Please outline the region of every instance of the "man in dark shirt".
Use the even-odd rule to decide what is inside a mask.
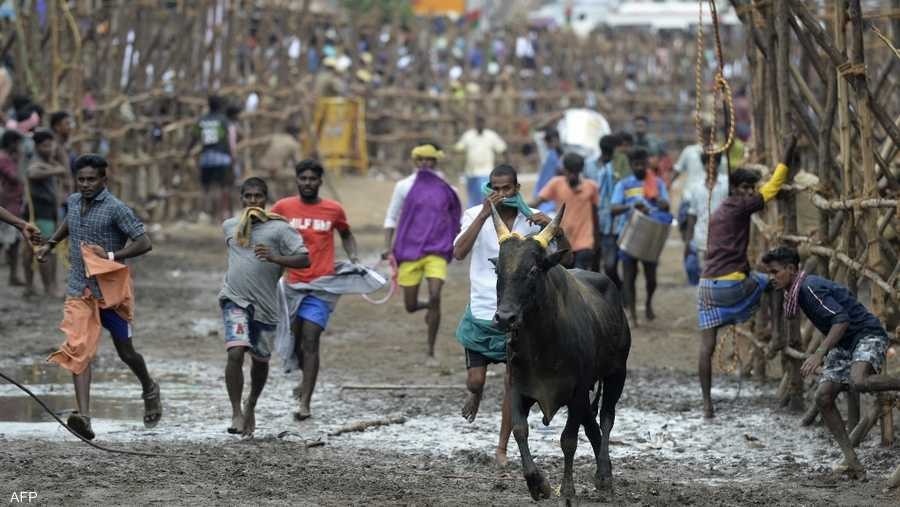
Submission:
[[[230,215],[231,210],[224,209],[228,200],[228,179],[232,166],[233,161],[229,139],[229,122],[225,114],[226,103],[224,98],[212,94],[208,99],[209,112],[200,118],[193,132],[187,151],[188,156],[195,145],[200,141],[201,149],[198,165],[200,170],[200,179],[204,197],[204,211],[209,214],[211,219],[222,222],[226,217],[226,213]]]
[[[698,362],[699,376],[704,406],[704,416],[709,419],[715,415],[711,399],[711,364],[716,345],[718,329],[724,326],[738,324],[749,320],[758,306],[762,293],[768,282],[765,275],[751,271],[747,255],[752,214],[763,209],[766,203],[776,196],[781,186],[787,180],[788,166],[782,163],[777,166],[770,179],[757,192],[756,185],[760,178],[757,173],[744,169],[738,169],[729,175],[729,194],[710,217],[708,229],[708,249],[698,292],[698,321],[701,332],[701,343]],[[797,137],[791,136],[784,151],[786,161],[790,161],[793,156]]]
[[[848,289],[830,280],[799,271],[799,255],[793,248],[779,247],[767,253],[762,260],[776,288],[785,290],[784,310],[786,318],[796,318],[799,308],[818,330],[826,335],[824,341],[804,363],[800,371],[806,376],[812,374],[825,359],[816,398],[825,423],[838,442],[845,458],[834,470],[858,478],[864,477],[865,472],[851,444],[841,416],[835,404],[836,396],[843,390],[849,388],[852,392],[900,390],[900,379],[877,374],[884,364],[889,341],[881,322],[860,303]]]

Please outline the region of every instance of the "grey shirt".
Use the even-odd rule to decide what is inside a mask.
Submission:
[[[277,284],[284,267],[274,263],[260,260],[254,254],[254,245],[267,245],[275,255],[286,256],[294,256],[308,252],[298,232],[283,220],[270,220],[266,222],[254,222],[252,226],[250,246],[246,248],[239,246],[235,238],[239,218],[230,218],[223,223],[223,229],[228,250],[228,268],[225,275],[223,287],[219,294],[219,300],[229,300],[243,308],[253,307],[253,320],[265,324],[276,325],[278,321]]]

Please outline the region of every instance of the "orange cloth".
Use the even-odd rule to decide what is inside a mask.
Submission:
[[[659,190],[657,182],[657,177],[655,173],[652,169],[647,169],[645,175],[643,187],[643,197],[648,200],[653,199],[657,199],[659,196]]]
[[[66,340],[58,350],[50,355],[47,360],[63,367],[76,374],[82,373],[95,357],[98,348],[101,331],[100,309],[112,309],[121,317],[130,322],[133,318],[133,287],[129,269],[126,265],[100,257],[82,244],[81,250],[87,276],[96,278],[103,296],[103,300],[98,300],[89,294],[81,297],[67,297],[64,306],[64,318],[59,328],[66,336]]]

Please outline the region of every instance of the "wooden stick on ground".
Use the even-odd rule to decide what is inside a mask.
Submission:
[[[389,416],[389,417],[373,420],[356,422],[348,425],[343,426],[327,434],[330,436],[338,436],[345,433],[357,432],[361,432],[365,431],[369,428],[384,426],[394,424],[402,424],[406,422],[406,418],[403,416]]]
[[[340,390],[426,390],[452,390],[465,389],[465,385],[446,385],[442,384],[422,385],[379,384],[346,384],[341,386]]]

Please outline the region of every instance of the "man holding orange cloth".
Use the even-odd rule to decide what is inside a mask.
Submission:
[[[94,438],[90,417],[91,362],[96,354],[102,327],[110,332],[119,357],[126,363],[142,384],[145,406],[144,425],[148,428],[156,427],[162,415],[159,386],[149,375],[143,357],[135,351],[132,341],[133,292],[129,268],[119,261],[148,253],[152,247],[143,224],[124,203],[109,193],[106,187],[108,162],[99,155],[89,154],[78,157],[73,165],[77,191],[68,198],[67,216],[55,233],[37,252],[38,261],[44,262],[54,247],[65,238],[69,237],[69,272],[63,322],[59,327],[66,335],[66,342],[47,359],[72,372],[78,411],[68,418],[68,426],[87,440]]]

